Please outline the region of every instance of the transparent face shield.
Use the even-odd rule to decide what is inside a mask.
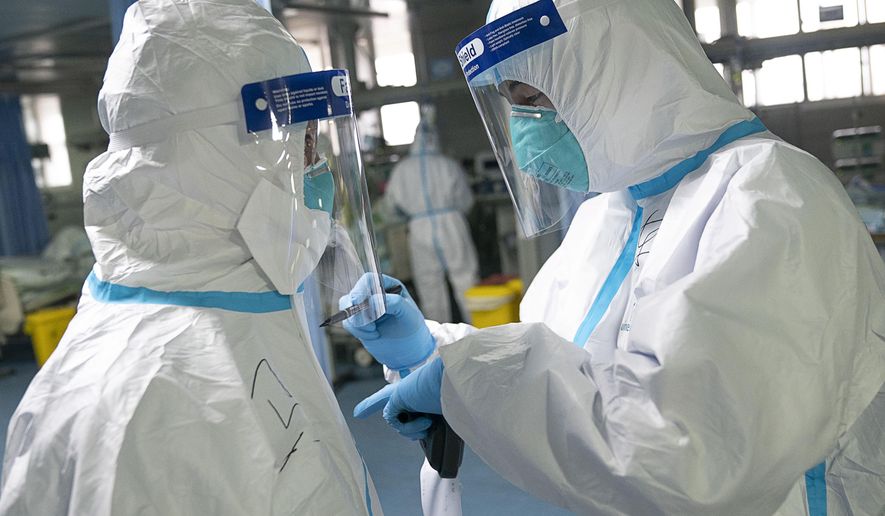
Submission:
[[[589,175],[582,148],[545,93],[531,85],[516,79],[516,71],[523,71],[530,63],[532,53],[540,52],[541,46],[567,31],[552,0],[541,0],[490,23],[463,40],[457,48],[457,54],[509,192],[524,236],[531,237],[561,229],[571,218],[579,205],[589,197]]]
[[[366,302],[351,314],[356,325],[368,324],[386,312],[374,242],[369,198],[360,151],[356,120],[352,113],[347,74],[342,69],[289,76],[244,86],[242,92],[249,143],[256,152],[255,170],[265,180],[250,200],[238,226],[257,261],[281,293],[302,292],[308,276],[317,284],[324,313],[337,312],[339,298],[347,294],[365,276],[361,284],[367,292]],[[335,145],[320,145],[331,140]]]

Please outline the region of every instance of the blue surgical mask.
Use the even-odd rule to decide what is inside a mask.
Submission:
[[[305,172],[304,177],[304,198],[305,204],[308,208],[326,211],[327,213],[332,214],[333,210],[334,196],[334,178],[330,168],[327,159],[323,158],[315,164],[310,166]]]
[[[575,136],[558,116],[556,111],[540,107],[512,106],[510,121],[511,139],[517,164],[522,171],[542,181],[571,190],[584,193],[589,192],[589,179],[588,170],[583,151]]]

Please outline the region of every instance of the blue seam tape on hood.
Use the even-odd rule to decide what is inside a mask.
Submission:
[[[638,207],[634,218],[630,236],[614,266],[602,286],[587,315],[577,331],[574,341],[576,345],[583,347],[607,310],[629,272],[634,260],[642,225],[643,208]]]
[[[244,313],[266,313],[290,310],[292,306],[291,297],[275,292],[222,292],[218,291],[200,292],[164,292],[141,287],[130,287],[99,280],[93,271],[87,280],[91,293],[96,300],[107,303],[144,304],[156,304],[204,308],[215,308]]]
[[[663,193],[674,187],[687,175],[701,167],[710,155],[731,143],[747,136],[768,130],[757,117],[752,120],[747,120],[736,123],[723,132],[717,140],[710,147],[679,163],[656,178],[627,188],[634,199],[638,200]]]

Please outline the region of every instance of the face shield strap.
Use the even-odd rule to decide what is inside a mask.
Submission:
[[[239,123],[242,118],[239,102],[235,101],[224,104],[178,114],[109,134],[110,139],[107,151],[112,152],[139,146],[159,143],[167,139],[173,134],[189,130],[201,129],[216,126]]]

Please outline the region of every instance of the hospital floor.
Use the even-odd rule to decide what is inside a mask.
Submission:
[[[421,512],[418,475],[423,459],[419,446],[400,438],[385,425],[380,417],[357,421],[349,415],[357,403],[383,385],[383,380],[379,377],[354,381],[343,385],[337,392],[340,405],[346,415],[358,447],[373,477],[386,516],[420,516]],[[465,453],[461,474],[463,489],[462,508],[465,516],[531,515],[556,516],[571,514],[534,498],[509,484],[494,472],[468,449]],[[4,348],[4,355],[0,363],[0,457],[3,453],[8,421],[37,369],[28,346],[21,342],[14,342]]]

